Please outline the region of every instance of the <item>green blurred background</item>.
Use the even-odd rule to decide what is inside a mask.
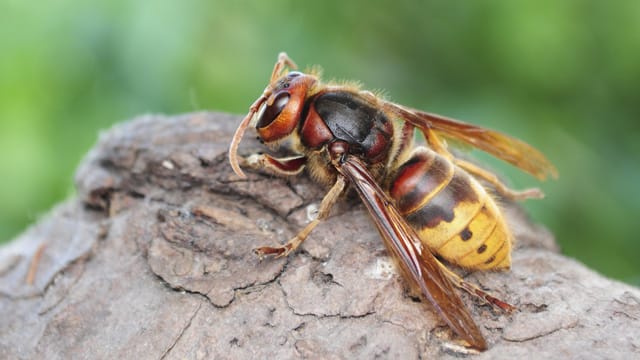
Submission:
[[[640,286],[640,242],[636,223],[640,205],[640,1],[419,1],[234,1],[90,1],[68,0],[37,2],[3,0],[0,9],[0,242],[8,241],[45,213],[53,204],[73,195],[72,176],[83,154],[95,143],[98,132],[114,123],[148,112],[173,114],[208,109],[242,114],[265,86],[278,52],[284,50],[301,65],[320,64],[328,78],[361,80],[369,89],[384,89],[394,101],[495,128],[526,140],[545,152],[560,170],[560,180],[541,184],[514,169],[489,159],[489,165],[511,180],[513,187],[541,186],[547,194],[546,200],[525,203],[535,219],[545,224],[556,234],[563,252],[612,277]]]

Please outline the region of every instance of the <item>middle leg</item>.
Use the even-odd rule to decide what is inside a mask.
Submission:
[[[317,218],[312,221],[306,226],[295,236],[283,245],[275,247],[260,247],[255,249],[254,252],[261,258],[266,255],[273,255],[277,258],[287,255],[296,249],[308,236],[317,225],[328,216],[331,209],[338,199],[345,187],[345,181],[342,176],[338,176],[336,182],[322,200],[319,210]]]

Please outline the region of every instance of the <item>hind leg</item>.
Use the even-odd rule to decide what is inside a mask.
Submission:
[[[482,302],[490,304],[495,308],[508,313],[510,313],[518,308],[482,290],[476,286],[466,281],[439,261],[439,260],[436,261],[444,273],[454,285],[466,291],[473,296],[480,299]]]
[[[464,160],[458,159],[454,159],[455,164],[469,173],[486,181],[494,187],[499,194],[509,199],[514,200],[536,199],[540,199],[544,197],[544,193],[538,188],[531,188],[520,191],[511,189],[499,180],[496,175],[474,164]]]

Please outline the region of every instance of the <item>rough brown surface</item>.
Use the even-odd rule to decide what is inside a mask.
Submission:
[[[575,261],[558,254],[554,239],[543,227],[532,225],[517,207],[507,206],[508,216],[518,239],[511,273],[473,273],[467,278],[518,306],[520,311],[508,316],[463,296],[491,345],[489,351],[479,355],[463,355],[449,339],[452,334],[428,305],[409,297],[363,207],[352,201],[342,202],[295,254],[283,259],[259,261],[251,251],[253,247],[284,242],[304,224],[323,191],[303,177],[286,180],[249,172],[249,180],[239,180],[232,174],[226,160],[226,148],[239,117],[221,114],[201,113],[176,117],[146,116],[118,125],[101,135],[98,145],[89,153],[76,174],[77,196],[56,207],[16,240],[0,250],[0,359],[125,358],[129,359],[320,358],[454,358],[467,356],[480,358],[630,358],[640,356],[640,290],[605,278]],[[242,152],[260,148],[247,137]],[[34,269],[31,259],[40,248],[43,254]],[[28,284],[29,269],[35,270],[32,284]]]

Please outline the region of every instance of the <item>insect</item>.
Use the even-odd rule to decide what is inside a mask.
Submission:
[[[493,195],[493,191],[509,199],[541,198],[544,194],[538,189],[518,191],[508,188],[492,173],[474,164],[454,156],[448,149],[446,140],[453,140],[473,146],[509,163],[542,180],[550,176],[557,177],[557,170],[540,152],[524,142],[500,133],[438,115],[415,110],[386,100],[355,85],[322,82],[317,71],[302,73],[285,53],[280,53],[268,84],[240,124],[230,144],[229,161],[235,173],[241,177],[246,177],[240,166],[266,170],[283,175],[296,175],[306,170],[314,180],[330,188],[319,206],[318,216],[283,246],[255,248],[257,255],[286,256],[297,248],[326,216],[349,186],[355,189],[368,211],[388,250],[398,261],[406,279],[416,285],[454,332],[472,348],[482,351],[487,348],[487,342],[454,288],[459,287],[499,308],[510,311],[512,306],[488,294],[463,280],[443,264],[440,259],[469,270],[505,270],[510,268],[512,237],[502,213]],[[279,158],[263,153],[241,158],[237,155],[238,146],[248,126],[254,126],[262,143],[276,147],[286,142],[287,149],[295,155]],[[417,129],[424,135],[425,145],[414,145],[414,134]]]

